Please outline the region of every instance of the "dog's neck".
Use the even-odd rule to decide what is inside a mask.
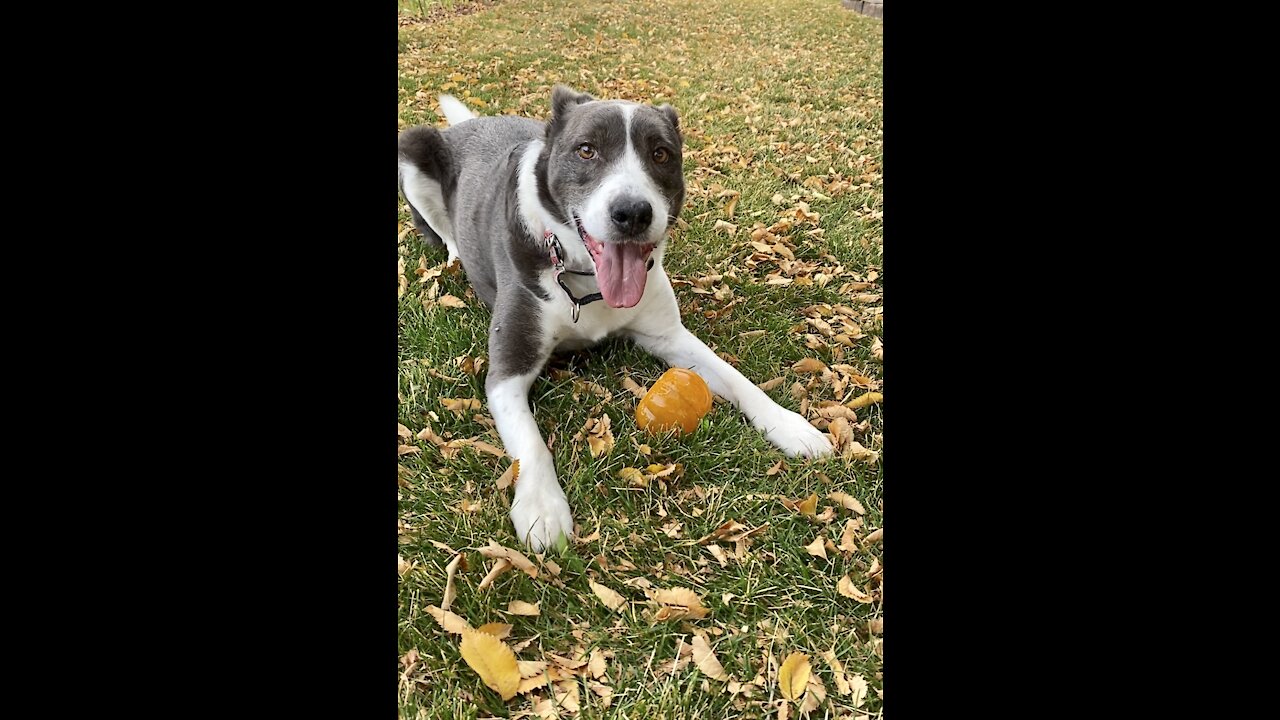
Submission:
[[[559,238],[562,251],[561,258],[567,268],[582,271],[594,271],[594,264],[587,250],[583,245],[576,229],[557,220],[542,203],[538,193],[535,166],[544,146],[543,140],[532,140],[526,147],[519,163],[517,186],[517,198],[520,216],[527,232],[527,239],[543,248],[545,234],[549,231]]]

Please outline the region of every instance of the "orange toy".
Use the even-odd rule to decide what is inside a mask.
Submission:
[[[637,405],[635,416],[639,427],[654,433],[679,427],[686,434],[693,432],[702,418],[708,413],[712,405],[712,395],[704,380],[694,372],[681,368],[671,368],[657,380]]]

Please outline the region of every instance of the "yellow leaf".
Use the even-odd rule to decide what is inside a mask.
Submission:
[[[520,674],[515,656],[510,648],[492,635],[468,629],[463,635],[461,646],[461,655],[466,662],[480,677],[485,685],[498,692],[504,701],[514,697],[520,684]]]
[[[710,611],[703,606],[700,598],[691,590],[680,587],[668,589],[662,589],[655,591],[652,595],[653,599],[664,605],[655,616],[656,620],[680,619],[686,617],[698,619],[706,617]]]
[[[860,514],[865,514],[865,510],[861,503],[855,498],[843,492],[832,492],[827,497],[829,499],[839,503],[846,508]]]
[[[701,672],[714,679],[726,682],[730,677],[725,671],[722,665],[705,639],[701,636],[695,635],[692,641],[692,657],[695,664]]]
[[[489,634],[500,640],[504,639],[509,636],[513,628],[512,625],[504,623],[486,623],[475,630]]]
[[[480,407],[480,400],[473,398],[464,398],[460,399],[448,398],[441,398],[441,403],[444,408],[457,414],[461,415],[471,410],[478,410]]]
[[[526,616],[536,616],[540,615],[539,603],[530,604],[526,602],[518,600],[514,600],[509,603],[508,611],[510,614]]]
[[[466,620],[452,612],[435,606],[429,606],[427,609],[428,613],[432,615],[441,627],[448,632],[458,634],[471,629],[470,625]]]
[[[802,695],[806,688],[811,670],[807,655],[795,652],[786,658],[778,672],[778,686],[785,698],[795,701]]]
[[[519,461],[517,458],[497,480],[497,488],[501,490],[510,486],[518,480],[519,466]]]
[[[796,510],[803,515],[812,516],[816,514],[817,495],[814,493],[807,498],[796,505]]]
[[[881,402],[884,399],[882,393],[874,392],[869,392],[855,398],[845,405],[852,409],[858,409],[872,404]]]
[[[806,373],[819,373],[826,369],[826,365],[815,358],[805,358],[793,364],[792,368],[794,372],[803,374]]]
[[[613,590],[601,584],[595,582],[589,579],[589,585],[592,590],[605,606],[614,611],[620,611],[628,605],[625,597]]]

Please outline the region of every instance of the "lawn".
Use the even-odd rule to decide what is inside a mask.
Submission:
[[[399,316],[400,482],[399,706],[402,718],[555,716],[583,718],[880,717],[882,705],[882,328],[881,22],[843,9],[837,0],[575,2],[571,0],[457,1],[449,4],[400,2],[399,125],[444,124],[434,97],[452,93],[479,114],[515,114],[545,119],[552,85],[561,82],[601,98],[671,103],[681,114],[688,201],[665,258],[688,327],[782,405],[805,415],[836,438],[841,454],[823,461],[787,460],[727,404],[718,402],[694,434],[679,437],[647,435],[635,427],[633,385],[648,387],[665,369],[660,361],[620,341],[555,358],[530,390],[536,418],[551,448],[578,527],[569,547],[534,557],[515,539],[508,517],[511,489],[498,481],[510,467],[484,402],[488,311],[470,291],[463,274],[443,267],[445,253],[422,244],[401,201]],[[521,661],[522,691],[505,702],[461,656],[457,619],[440,612],[453,560],[451,611],[472,628],[487,624]],[[608,416],[611,436],[590,444],[583,426]],[[807,656],[810,680],[795,668]]]

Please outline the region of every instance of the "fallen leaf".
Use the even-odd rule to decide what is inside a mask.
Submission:
[[[703,606],[699,596],[691,590],[681,587],[655,590],[651,597],[663,605],[655,616],[656,620],[680,619],[686,617],[698,619],[705,618],[710,611]]]
[[[498,692],[504,701],[514,697],[520,684],[520,675],[515,656],[510,647],[491,635],[468,629],[463,633],[460,651],[464,660],[480,677],[485,685]]]
[[[447,578],[446,585],[442,601],[440,606],[442,610],[448,611],[452,602],[456,597],[455,576],[458,568],[464,557],[462,554],[458,554],[446,567]]]
[[[480,440],[472,440],[470,446],[477,450],[481,451],[499,458],[506,457],[506,452],[502,449]]]
[[[429,606],[427,609],[428,613],[432,615],[440,626],[447,632],[451,633],[460,634],[467,630],[471,629],[470,625],[465,619],[450,611],[434,606]]]
[[[437,298],[437,303],[445,307],[458,308],[465,308],[467,307],[464,301],[450,294],[446,294]]]
[[[861,503],[855,498],[843,492],[832,492],[826,497],[829,499],[839,503],[844,507],[859,514],[865,514],[865,510]]]
[[[729,235],[734,235],[737,231],[737,225],[723,220],[716,220],[712,231],[723,230]]]
[[[462,398],[458,399],[452,398],[440,398],[441,403],[444,408],[458,415],[462,415],[469,411],[479,409],[481,404],[479,400],[474,398]]]
[[[693,661],[700,671],[715,680],[726,681],[730,679],[708,643],[702,636],[695,635],[691,641]]]
[[[771,391],[785,382],[785,377],[778,377],[757,385],[762,391]]]
[[[864,543],[871,544],[882,541],[883,528],[880,528],[867,535],[864,539]]]
[[[723,567],[728,567],[728,560],[722,547],[717,544],[710,544],[705,548],[719,563]]]
[[[494,565],[482,580],[477,587],[478,590],[486,590],[499,577],[514,566],[505,558],[498,558]]]
[[[808,656],[799,652],[793,652],[782,664],[778,672],[778,686],[784,697],[793,701],[799,698],[807,687],[809,676],[811,672]]]
[[[858,602],[870,604],[874,602],[873,598],[856,586],[847,574],[838,581],[837,589],[840,594],[858,601]]]
[[[820,653],[823,658],[831,668],[839,695],[849,695],[851,692],[850,684],[846,676],[842,665],[837,658],[833,649]]]
[[[598,679],[603,676],[606,671],[606,658],[599,648],[596,648],[591,651],[590,658],[588,665],[588,670],[592,678]]]
[[[412,439],[413,435],[412,431],[402,424],[397,423],[398,427],[398,435],[401,439],[406,441]]]
[[[824,539],[820,533],[815,540],[804,548],[810,555],[820,557],[824,559],[827,559],[824,543]]]
[[[589,586],[602,603],[611,610],[620,612],[628,605],[625,597],[613,590],[601,584],[589,579]]]
[[[860,520],[856,519],[849,519],[846,523],[842,534],[841,541],[839,545],[839,549],[847,553],[853,553],[860,549],[856,536],[856,532],[860,524]]]
[[[846,406],[851,409],[856,409],[868,406],[872,404],[881,402],[883,399],[883,394],[878,392],[869,392],[855,398],[847,403]]]
[[[518,600],[514,600],[509,603],[508,610],[510,614],[525,616],[536,616],[540,615],[539,603],[530,604],[526,602]]]
[[[491,540],[487,546],[477,548],[483,556],[490,558],[505,558],[513,565],[533,578],[538,578],[538,568],[523,554],[517,551],[498,544]]]
[[[518,660],[517,663],[520,674],[522,678],[527,678],[536,676],[543,673],[547,667],[547,662],[542,660],[534,661]]]
[[[407,454],[415,454],[420,452],[421,450],[418,446],[410,445],[400,444],[398,448],[398,456],[403,456]]]
[[[792,369],[795,373],[804,374],[820,373],[828,368],[825,364],[814,358],[805,358],[793,364]]]
[[[849,702],[855,707],[860,707],[865,703],[868,685],[864,677],[857,673],[850,678],[849,683],[852,695]]]
[[[647,392],[647,388],[638,384],[628,376],[624,376],[621,383],[624,388],[636,396],[642,398]]]
[[[509,636],[513,628],[512,624],[500,623],[487,623],[476,628],[477,631],[489,634],[500,640],[504,639]]]
[[[868,632],[879,635],[883,634],[883,618],[875,618],[868,621]]]
[[[806,691],[799,708],[801,715],[807,715],[817,709],[826,698],[826,690],[819,676],[815,673],[811,672],[806,685]]]
[[[497,489],[503,490],[515,483],[518,479],[519,467],[519,460],[515,459],[508,467],[501,476],[497,479]]]
[[[803,515],[812,516],[816,513],[817,496],[815,491],[809,497],[802,500],[790,500],[783,498],[782,501],[783,505]]]

